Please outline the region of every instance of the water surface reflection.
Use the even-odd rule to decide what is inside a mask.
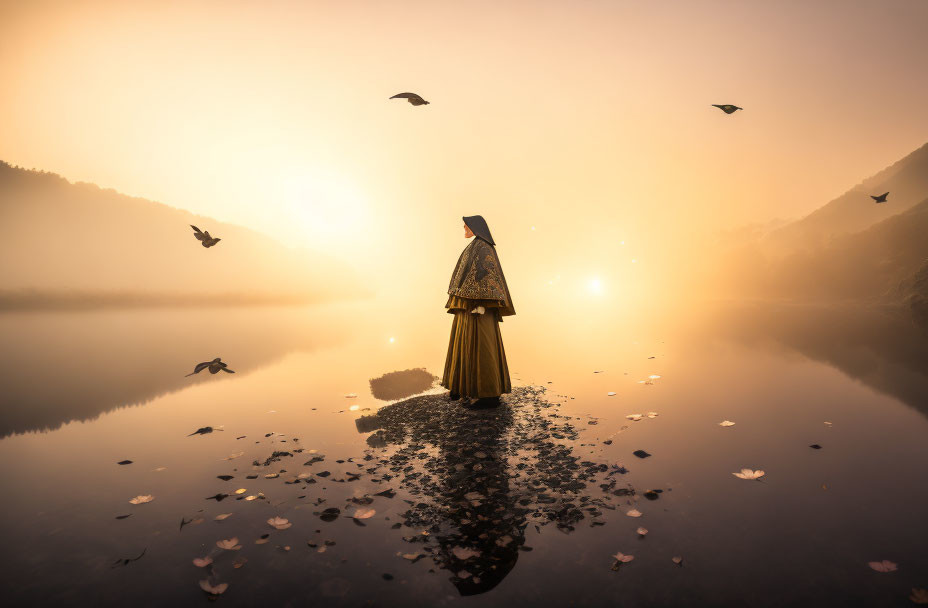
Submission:
[[[394,445],[399,446],[383,463],[396,473],[401,487],[417,500],[402,516],[407,527],[429,531],[407,539],[416,547],[411,559],[427,556],[435,565],[451,573],[450,579],[461,595],[476,595],[495,588],[516,565],[520,550],[532,550],[525,546],[525,527],[532,524],[538,529],[552,523],[563,531],[572,531],[580,521],[589,518],[592,525],[603,525],[603,509],[614,510],[612,489],[616,484],[591,485],[597,477],[626,473],[627,469],[581,459],[571,447],[579,435],[570,418],[558,415],[556,404],[546,400],[542,388],[522,387],[505,396],[501,407],[469,410],[443,396],[422,396],[384,407],[376,415],[359,418],[355,423],[360,432],[376,431],[366,439],[369,445],[380,448]],[[633,496],[635,491],[627,488],[615,495]]]
[[[447,351],[445,316],[423,317],[417,309],[383,316],[376,302],[350,309],[183,311],[0,315],[0,371],[6,392],[26,407],[2,410],[6,432],[58,426],[51,432],[9,434],[0,441],[0,482],[8,489],[0,531],[9,548],[0,567],[7,575],[0,593],[14,605],[188,605],[207,603],[192,558],[212,555],[215,579],[230,586],[218,601],[231,605],[460,605],[674,605],[682,598],[691,606],[892,605],[903,602],[928,566],[923,548],[928,497],[928,419],[925,415],[925,342],[901,320],[864,313],[773,308],[622,317],[608,323],[573,325],[528,308],[503,331],[521,384],[502,409],[466,411],[430,385]],[[185,378],[193,363],[219,356],[237,373]],[[768,471],[764,482],[741,481],[730,474],[746,467]],[[901,565],[898,573],[876,574],[866,563],[886,558]],[[425,388],[428,394],[385,405],[382,399]],[[407,380],[384,392],[369,379]],[[239,551],[219,550],[218,541],[238,537]],[[616,551],[636,558],[612,571]],[[286,517],[293,527],[278,530],[266,522]],[[354,519],[357,508],[377,511],[369,519]],[[187,437],[205,425],[225,431]],[[143,558],[112,570],[113,561],[139,556]],[[328,507],[341,510],[331,522],[320,517]],[[138,495],[154,495],[151,503],[129,504]],[[683,555],[683,568],[669,560]]]
[[[0,313],[0,378],[4,390],[0,400],[0,436],[31,431],[48,431],[74,420],[87,421],[115,408],[143,405],[169,393],[205,382],[221,380],[206,373],[185,378],[196,362],[221,357],[240,375],[246,375],[295,350],[306,351],[333,346],[351,338],[351,326],[338,316],[321,314],[318,308],[182,310],[140,310],[64,313]],[[260,315],[262,323],[252,322]]]
[[[709,327],[717,329],[728,339],[755,345],[776,345],[828,364],[880,392],[897,398],[928,416],[928,328],[917,324],[908,316],[893,310],[855,306],[842,307],[780,306],[763,305],[747,307],[741,306],[713,312]]]

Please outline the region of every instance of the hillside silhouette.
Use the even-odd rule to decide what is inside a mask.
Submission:
[[[789,252],[798,248],[816,248],[827,244],[831,239],[863,230],[879,222],[909,209],[928,197],[928,142],[894,164],[865,179],[840,196],[819,208],[805,217],[771,232],[764,240],[764,248],[767,253]],[[889,191],[890,195],[886,204],[875,204],[869,196]]]
[[[351,268],[336,259],[314,251],[289,248],[260,233],[141,198],[132,197],[85,183],[72,183],[55,174],[22,169],[0,161],[0,309],[59,308],[91,308],[107,306],[280,304],[309,303],[358,295],[360,282]],[[191,223],[223,240],[207,250],[194,238]]]
[[[928,214],[928,148],[927,144],[804,218],[766,232],[746,229],[727,241],[716,253],[705,284],[718,294],[752,298],[790,299],[794,301],[841,302],[902,306],[914,313],[916,319],[928,322]],[[867,192],[891,192],[888,203],[875,205]]]

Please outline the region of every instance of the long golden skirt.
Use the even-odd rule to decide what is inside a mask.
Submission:
[[[498,308],[487,308],[486,313],[482,315],[459,309],[453,311],[454,316],[448,350],[441,385],[453,393],[457,393],[464,397],[475,398],[497,397],[504,393],[511,393],[511,383],[502,338],[499,327]]]

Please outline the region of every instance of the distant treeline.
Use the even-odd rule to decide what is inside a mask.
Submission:
[[[356,270],[325,252],[287,247],[268,236],[249,229],[86,183],[72,183],[53,173],[25,170],[0,161],[0,310],[29,309],[82,309],[104,307],[290,305],[367,296]],[[193,236],[192,224],[222,239],[216,246],[207,249]]]
[[[205,308],[251,306],[299,306],[319,303],[331,298],[301,294],[223,293],[210,294],[194,293],[177,293],[126,291],[60,291],[26,289],[13,291],[0,289],[0,311],[49,310],[83,310],[107,308],[186,308],[201,307]]]

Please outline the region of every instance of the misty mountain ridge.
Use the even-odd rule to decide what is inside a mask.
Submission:
[[[352,268],[337,259],[314,251],[289,248],[256,231],[86,183],[72,183],[57,174],[22,169],[0,161],[0,221],[4,238],[0,240],[0,308],[92,308],[101,306],[283,304],[297,304],[357,296],[361,282]],[[217,245],[205,249],[193,235],[192,224],[222,239]]]
[[[909,209],[928,197],[928,142],[900,160],[859,183],[843,194],[801,219],[772,232],[763,239],[764,251],[769,254],[787,253],[798,248],[814,248],[827,244],[830,239],[863,230],[879,222]],[[869,197],[889,191],[887,203],[877,204]]]
[[[744,298],[786,299],[802,302],[853,302],[905,307],[918,319],[928,324],[928,171],[928,148],[928,143],[802,219],[771,230],[760,224],[720,235],[710,269],[704,279],[712,292]],[[888,203],[877,204],[869,196],[890,191]]]

